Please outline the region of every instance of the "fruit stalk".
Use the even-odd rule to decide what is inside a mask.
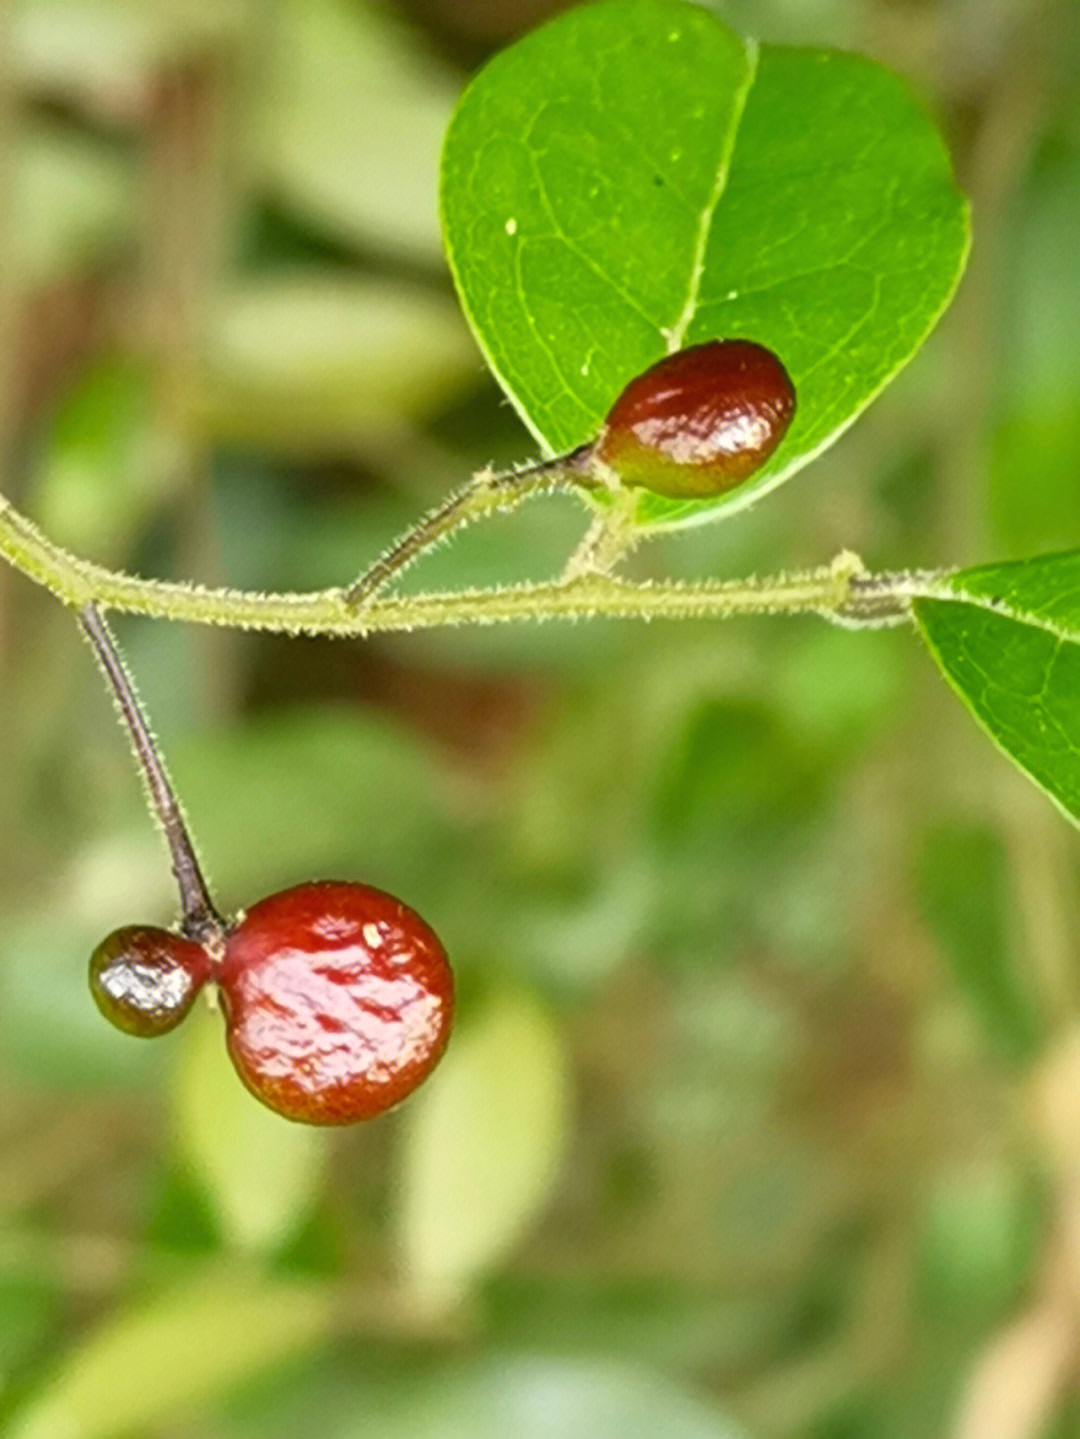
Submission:
[[[532,494],[588,483],[588,476],[579,470],[587,446],[578,451],[541,461],[520,469],[501,473],[483,470],[467,485],[457,491],[423,517],[397,540],[345,591],[345,602],[351,608],[359,608],[369,602],[391,579],[400,574],[424,553],[485,514],[512,509]]]
[[[181,931],[186,937],[204,944],[221,942],[228,926],[215,907],[197,857],[185,817],[123,659],[101,613],[94,604],[87,604],[79,611],[79,623],[91,645],[117,705],[148,794],[151,808],[164,834],[179,891],[182,912]]]

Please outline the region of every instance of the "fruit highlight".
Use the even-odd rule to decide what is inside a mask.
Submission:
[[[199,991],[211,976],[212,963],[204,946],[166,930],[147,926],[128,926],[112,932],[95,949],[90,959],[89,987],[101,1013],[116,1027],[137,1037],[155,1037],[173,1030],[189,1012]]]

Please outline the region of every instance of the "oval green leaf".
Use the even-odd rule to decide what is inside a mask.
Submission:
[[[766,46],[741,40],[704,8],[671,0],[610,0],[572,10],[499,55],[471,82],[446,135],[442,176],[443,225],[449,259],[464,309],[488,362],[529,428],[548,451],[563,452],[591,438],[624,385],[667,352],[714,337],[747,337],[778,353],[795,382],[800,408],[782,445],[754,479],[716,501],[681,502],[646,496],[638,518],[651,524],[702,520],[732,511],[792,474],[838,437],[920,346],[948,302],[962,271],[968,244],[967,212],[938,132],[897,76],[856,55]]]
[[[424,265],[438,259],[439,239],[435,199],[439,148],[458,88],[454,73],[423,46],[411,27],[388,7],[358,5],[349,0],[284,0],[260,19],[260,64],[251,93],[252,109],[235,131],[255,175],[273,195],[315,228],[350,247],[372,245]]]
[[[220,440],[286,451],[336,452],[396,433],[461,393],[473,381],[474,357],[467,332],[449,297],[425,293],[419,286],[377,281],[304,276],[247,281],[222,295],[209,319],[197,400],[208,428]]]
[[[391,1392],[388,1384],[377,1392],[377,1401],[334,1435],[336,1439],[486,1439],[564,1439],[585,1434],[591,1439],[740,1439],[745,1433],[700,1395],[660,1375],[604,1358],[567,1359],[495,1352],[482,1359],[467,1362],[418,1378],[413,1372]]]
[[[1080,551],[1026,561],[978,567],[956,573],[942,581],[934,597],[915,600],[913,610],[918,626],[937,664],[966,707],[994,741],[1057,805],[1073,823],[1080,823]]]
[[[185,1021],[172,1094],[173,1138],[179,1158],[205,1193],[228,1242],[239,1249],[271,1254],[281,1247],[308,1214],[322,1188],[329,1152],[329,1134],[317,1128],[287,1123],[247,1093],[227,1058],[222,1019],[201,1007]]]
[[[547,1202],[562,1159],[569,1125],[570,1079],[562,1036],[552,1015],[532,996],[507,989],[493,997],[473,1023],[457,1033],[438,1071],[413,1099],[406,1112],[397,1215],[398,1243],[402,1270],[421,1301],[435,1310],[453,1304],[512,1248]]]
[[[314,1347],[332,1333],[337,1312],[334,1293],[325,1286],[311,1282],[267,1277],[243,1265],[221,1263],[193,1272],[180,1284],[111,1313],[70,1351],[6,1432],[13,1439],[112,1439],[161,1429],[259,1374]]]

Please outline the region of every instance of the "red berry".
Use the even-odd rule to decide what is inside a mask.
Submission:
[[[716,496],[739,485],[762,466],[783,439],[795,410],[795,387],[779,359],[769,350],[751,341],[731,339],[706,342],[667,356],[629,383],[612,406],[594,449],[595,457],[611,468],[623,485],[641,487],[672,498],[697,499]]]
[[[201,944],[161,928],[130,926],[115,930],[96,947],[90,959],[89,984],[100,1011],[118,1028],[138,1037],[154,1037],[174,1029],[189,1011],[200,989],[211,975],[211,959]]]
[[[390,895],[366,885],[326,881],[301,885],[263,899],[249,910],[227,937],[218,977],[226,1020],[227,1049],[241,1079],[256,1097],[287,1118],[318,1124],[346,1123],[378,1115],[408,1096],[432,1070],[446,1046],[453,1015],[453,978],[442,943],[417,913]]]

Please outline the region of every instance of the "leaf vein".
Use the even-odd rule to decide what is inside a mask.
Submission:
[[[747,65],[745,82],[735,96],[731,121],[710,194],[699,216],[693,261],[684,305],[674,325],[663,334],[668,352],[673,353],[682,348],[687,333],[697,311],[704,274],[707,248],[714,220],[729,177],[731,160],[747,102],[758,72],[759,49],[756,41],[749,39],[744,43]]]

